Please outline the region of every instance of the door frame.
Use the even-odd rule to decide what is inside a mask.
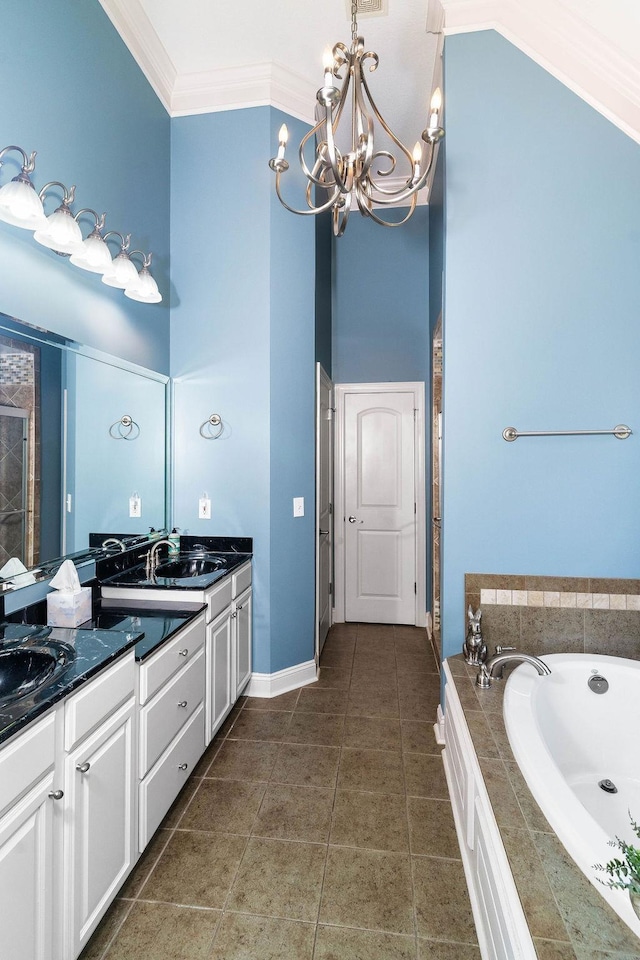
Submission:
[[[321,444],[320,439],[321,426],[320,421],[320,387],[323,382],[329,389],[332,404],[334,403],[335,391],[334,384],[322,365],[318,362],[316,366],[316,436],[315,517],[315,652],[316,666],[319,665],[320,652],[319,633],[320,600],[319,596],[320,578],[320,467]],[[335,435],[334,430],[334,415],[333,408],[329,408],[332,412],[331,421],[331,433],[329,455],[329,474],[332,488],[330,492],[330,499],[332,510],[336,507],[333,487],[335,480],[333,464]],[[333,558],[334,514],[332,511],[331,520],[331,551]],[[333,583],[335,572],[332,559],[330,578]],[[333,621],[333,604],[330,608],[330,626]]]
[[[344,531],[345,509],[345,430],[344,426],[345,398],[347,394],[414,392],[414,475],[416,511],[415,515],[416,571],[415,625],[425,627],[427,622],[426,599],[426,486],[425,463],[425,381],[409,382],[355,383],[334,384],[335,417],[334,444],[334,601],[333,622],[345,622],[345,548]]]

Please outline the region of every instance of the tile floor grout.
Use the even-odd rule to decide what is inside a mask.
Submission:
[[[440,685],[438,665],[424,630],[365,625],[334,626],[322,653],[320,681],[266,703],[241,697],[168,815],[79,960],[163,960],[167,936],[179,938],[170,955],[183,960],[350,960],[480,960],[438,746],[433,734]],[[181,843],[186,851],[189,843],[203,844],[195,852],[202,862],[226,843],[230,852],[224,894],[212,893],[217,861],[204,874],[205,893],[194,888],[182,897],[158,898],[172,889],[165,876],[173,860],[180,870]],[[188,930],[197,912],[214,926],[203,923],[195,940],[181,937],[179,926]],[[305,799],[310,822],[296,820],[297,807]],[[254,770],[250,764],[263,754],[264,769]],[[309,889],[306,902],[298,889],[303,880]],[[312,851],[323,848],[321,870]],[[338,713],[322,712],[332,705],[340,704]],[[249,814],[240,808],[244,792]],[[308,767],[296,767],[306,755]],[[378,889],[385,877],[390,889]],[[440,871],[442,884],[431,879]],[[362,887],[370,891],[361,903]],[[428,917],[430,907],[440,920]]]

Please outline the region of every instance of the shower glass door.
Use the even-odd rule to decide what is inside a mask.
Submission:
[[[18,407],[0,406],[0,568],[12,557],[18,558],[23,563],[27,562],[26,547],[28,438],[29,412]]]

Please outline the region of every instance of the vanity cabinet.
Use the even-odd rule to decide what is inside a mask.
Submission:
[[[65,719],[64,796],[62,801],[64,813],[63,838],[64,859],[63,878],[64,905],[63,956],[71,958],[79,954],[135,862],[135,821],[136,799],[134,774],[135,684],[135,659],[132,651],[66,701],[64,708]]]
[[[140,665],[138,678],[139,720],[138,764],[139,796],[138,848],[142,852],[190,775],[205,747],[205,617],[203,613]]]
[[[233,572],[232,576],[207,591],[207,666],[206,689],[206,744],[210,742],[250,679],[252,664],[251,652],[252,636],[252,611],[251,562],[249,561]]]
[[[52,796],[55,786],[54,768],[57,714],[53,711],[3,749],[0,755],[0,932],[2,957],[32,960],[56,960],[53,950],[54,922],[54,842],[56,802]]]

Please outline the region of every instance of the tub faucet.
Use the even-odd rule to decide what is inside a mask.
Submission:
[[[540,658],[513,650],[509,652],[499,652],[488,661],[481,665],[476,677],[476,685],[482,689],[490,688],[492,679],[502,679],[504,667],[508,662],[525,662],[534,666],[540,676],[552,674],[550,668]]]
[[[154,578],[158,562],[158,548],[163,545],[167,545],[169,548],[173,546],[172,542],[167,539],[161,539],[154,542],[152,546],[146,555],[146,563],[145,576],[149,580]]]

